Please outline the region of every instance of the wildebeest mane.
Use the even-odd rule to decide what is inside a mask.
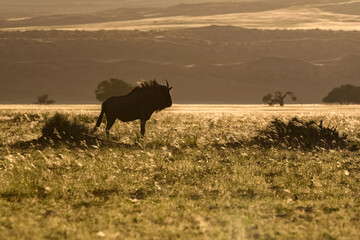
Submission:
[[[160,91],[157,91],[162,87],[166,88],[167,87],[157,83],[155,79],[153,80],[148,81],[150,82],[144,81],[146,80],[136,83],[139,85],[133,89],[128,95],[137,94],[145,94],[147,103],[153,107],[154,107],[154,111],[158,112],[162,110],[166,107],[160,99],[159,97]]]
[[[152,80],[148,82],[144,81],[138,82],[138,86],[133,89],[128,95],[129,95],[141,89],[146,89],[155,88],[161,86],[161,85],[157,83],[155,79],[153,80]]]

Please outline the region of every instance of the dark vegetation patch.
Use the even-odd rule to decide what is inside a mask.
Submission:
[[[237,198],[247,198],[251,199],[255,198],[257,194],[255,190],[249,187],[241,186],[239,187],[238,187],[236,191],[231,194],[232,197]]]
[[[90,136],[90,129],[81,121],[81,118],[73,117],[68,116],[70,115],[57,113],[55,115],[47,119],[45,119],[45,123],[41,130],[42,136],[36,139],[29,141],[16,143],[15,147],[25,148],[33,146],[39,147],[54,146],[64,144],[69,146],[86,148],[87,147],[91,147],[96,148],[103,145],[107,145],[116,144],[109,141],[101,139],[95,136]]]
[[[129,195],[130,199],[136,200],[140,200],[144,199],[151,194],[152,191],[150,189],[146,189],[141,187],[139,188],[138,188],[130,192],[129,191],[128,197]]]
[[[241,148],[245,146],[245,141],[235,141],[231,140],[224,143],[216,143],[212,145],[218,150],[226,150],[228,148],[232,149],[236,149]]]
[[[336,127],[324,126],[322,119],[319,124],[312,120],[304,121],[300,120],[295,117],[287,122],[283,122],[282,120],[278,119],[273,120],[265,129],[259,131],[257,136],[252,139],[250,143],[265,147],[280,147],[287,148],[310,149],[322,148],[327,149],[342,149],[348,147],[347,135],[339,133]]]
[[[42,129],[42,137],[49,139],[56,140],[65,140],[80,141],[84,139],[87,139],[90,132],[86,126],[75,119],[71,120],[69,118],[67,115],[56,113],[55,115],[46,121]]]
[[[323,125],[323,119],[318,123],[313,120],[304,121],[295,117],[287,122],[277,119],[272,120],[264,129],[257,131],[257,135],[250,139],[246,138],[240,139],[227,139],[225,143],[214,143],[213,145],[217,150],[236,149],[248,146],[255,148],[263,147],[264,148],[275,148],[298,149],[308,150],[331,149],[347,149],[351,151],[360,151],[360,143],[357,141],[348,139],[346,134],[340,133],[336,127],[326,126]]]
[[[21,199],[29,197],[28,194],[14,191],[5,191],[7,192],[0,193],[0,198],[4,199],[10,202],[20,202],[21,200]]]
[[[24,114],[20,114],[16,116],[11,120],[16,123],[23,122],[29,122],[42,120],[42,116],[39,114],[32,114],[22,113]]]
[[[119,190],[114,188],[97,188],[90,192],[96,197],[105,198],[107,198],[112,195],[116,195],[119,194]]]

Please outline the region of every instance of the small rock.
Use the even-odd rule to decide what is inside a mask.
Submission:
[[[101,237],[105,237],[106,235],[101,231],[100,231],[96,233],[96,236]]]

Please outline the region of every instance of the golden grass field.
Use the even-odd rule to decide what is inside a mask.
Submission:
[[[266,126],[274,117],[286,120],[296,116],[301,119],[323,120],[325,125],[335,126],[353,142],[360,141],[360,105],[287,105],[283,107],[270,107],[263,105],[176,105],[154,115],[148,123],[145,138],[139,138],[139,122],[124,123],[116,122],[110,133],[113,144],[105,145],[80,146],[66,143],[44,145],[18,144],[22,142],[29,142],[41,136],[41,129],[47,119],[57,112],[63,113],[84,123],[89,128],[93,127],[100,110],[100,105],[55,105],[49,106],[27,105],[0,105],[0,239],[359,239],[360,213],[360,151],[316,149],[312,150],[288,149],[277,147],[265,148],[255,145],[232,145],[227,143],[245,142]],[[105,139],[104,123],[94,136]]]

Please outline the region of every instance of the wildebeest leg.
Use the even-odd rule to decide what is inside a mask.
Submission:
[[[109,132],[114,123],[116,119],[117,118],[109,118],[107,119],[106,132],[106,136],[109,137]]]
[[[146,120],[141,120],[141,136],[143,137],[145,133],[145,130]]]

